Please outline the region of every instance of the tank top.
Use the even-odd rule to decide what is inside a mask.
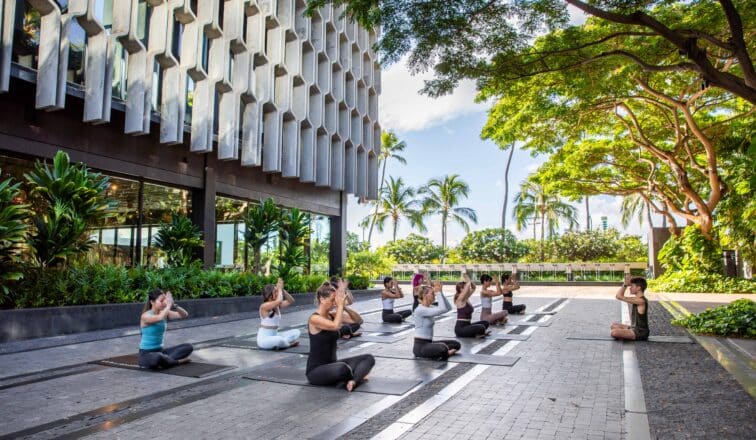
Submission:
[[[167,321],[165,319],[141,328],[141,339],[139,348],[143,350],[153,350],[162,348],[164,343],[164,338],[167,327]],[[148,313],[153,316],[154,314],[151,309]]]
[[[460,320],[471,320],[474,309],[474,308],[470,302],[467,302],[464,307],[460,308],[457,309],[457,319]]]
[[[268,327],[280,327],[281,315],[280,310],[281,309],[277,308],[269,313],[268,316],[261,318],[260,325]]]
[[[649,335],[648,316],[648,303],[647,298],[643,297],[644,304],[646,313],[642,314],[638,312],[638,305],[634,304],[632,305],[631,316],[631,325],[636,331],[640,335]]]
[[[337,344],[339,337],[339,332],[331,330],[322,330],[316,334],[309,333],[309,323],[308,330],[310,345],[310,349],[307,362],[306,373],[308,373],[315,368],[322,365],[333,363],[337,361]]]
[[[484,296],[481,293],[481,300],[480,298],[481,306],[482,308],[486,308],[491,309],[492,307],[492,297]]]
[[[383,310],[388,310],[393,311],[395,298],[383,298],[382,301],[382,306]]]

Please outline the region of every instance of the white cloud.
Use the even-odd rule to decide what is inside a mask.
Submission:
[[[486,110],[486,104],[478,104],[474,102],[476,92],[474,83],[470,81],[462,82],[453,94],[433,99],[418,92],[424,85],[423,81],[434,77],[431,71],[412,76],[406,66],[406,59],[400,62],[391,66],[382,73],[382,93],[380,99],[380,112],[382,125],[386,129],[393,129],[401,131],[417,131],[441,124],[463,114],[472,113]]]

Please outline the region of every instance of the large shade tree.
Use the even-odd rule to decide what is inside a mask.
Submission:
[[[447,227],[450,220],[462,227],[465,232],[469,233],[470,227],[468,222],[477,223],[477,213],[471,208],[459,206],[460,202],[468,197],[469,191],[469,185],[460,179],[458,174],[446,175],[443,179],[436,178],[432,179],[425,185],[418,190],[418,194],[423,196],[422,204],[424,212],[428,215],[440,215],[442,231],[442,250],[445,251],[447,240]]]

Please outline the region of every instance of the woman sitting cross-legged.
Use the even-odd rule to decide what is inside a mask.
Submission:
[[[337,360],[337,345],[346,297],[346,281],[340,279],[335,290],[330,283],[324,283],[317,291],[318,310],[311,315],[308,321],[308,330],[310,342],[310,350],[307,362],[306,375],[309,382],[314,385],[335,385],[345,381],[347,391],[351,391],[367,379],[368,375],[375,363],[374,357],[368,354]],[[332,316],[330,312],[335,305],[336,313]]]
[[[424,285],[419,288],[418,292],[419,306],[414,310],[415,332],[413,351],[414,355],[418,357],[444,360],[455,354],[461,348],[461,344],[455,340],[433,340],[434,317],[442,314],[451,310],[451,305],[444,295],[442,291],[441,283],[437,281],[433,283],[433,287]],[[434,301],[438,301],[438,306],[433,306]]]
[[[381,295],[382,301],[382,321],[388,323],[401,323],[413,313],[409,310],[394,311],[394,300],[404,297],[403,293],[396,280],[391,277],[386,277],[384,280],[384,289]]]
[[[481,319],[488,322],[493,325],[504,325],[508,320],[508,311],[504,310],[497,312],[493,312],[493,297],[503,295],[503,291],[497,278],[496,281],[496,290],[491,289],[491,284],[493,283],[493,279],[489,274],[484,274],[480,276],[481,284],[481,291],[480,295],[481,301]]]
[[[515,314],[525,314],[526,305],[522,304],[513,305],[513,291],[519,289],[519,284],[508,274],[506,273],[501,275],[502,304],[502,310],[507,311],[510,315]]]
[[[468,338],[473,337],[484,337],[490,334],[488,321],[471,322],[474,309],[469,299],[475,289],[467,273],[463,273],[464,282],[457,283],[454,299],[455,306],[457,307],[457,319],[454,330],[456,336]]]
[[[283,349],[295,346],[299,344],[300,330],[295,329],[279,332],[278,330],[281,320],[281,308],[286,308],[295,302],[294,298],[284,289],[284,283],[280,277],[276,285],[269,284],[264,287],[263,294],[263,303],[259,306],[259,311],[261,319],[260,326],[257,336],[257,344],[260,349]]]
[[[138,363],[140,367],[152,369],[168,368],[191,361],[188,357],[193,352],[193,346],[187,343],[168,348],[163,348],[168,319],[185,319],[188,315],[186,310],[178,306],[174,301],[170,291],[165,292],[159,289],[155,289],[148,294],[148,300],[144,307],[140,320],[141,337]]]

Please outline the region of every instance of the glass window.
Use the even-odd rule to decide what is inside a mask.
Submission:
[[[39,12],[35,9],[26,1],[19,0],[16,2],[12,54],[12,61],[21,65],[34,69],[38,69],[38,56],[41,20]]]
[[[244,268],[245,250],[243,217],[250,203],[240,200],[220,196],[216,198],[216,239],[217,243],[216,250],[216,265],[222,266]]]

